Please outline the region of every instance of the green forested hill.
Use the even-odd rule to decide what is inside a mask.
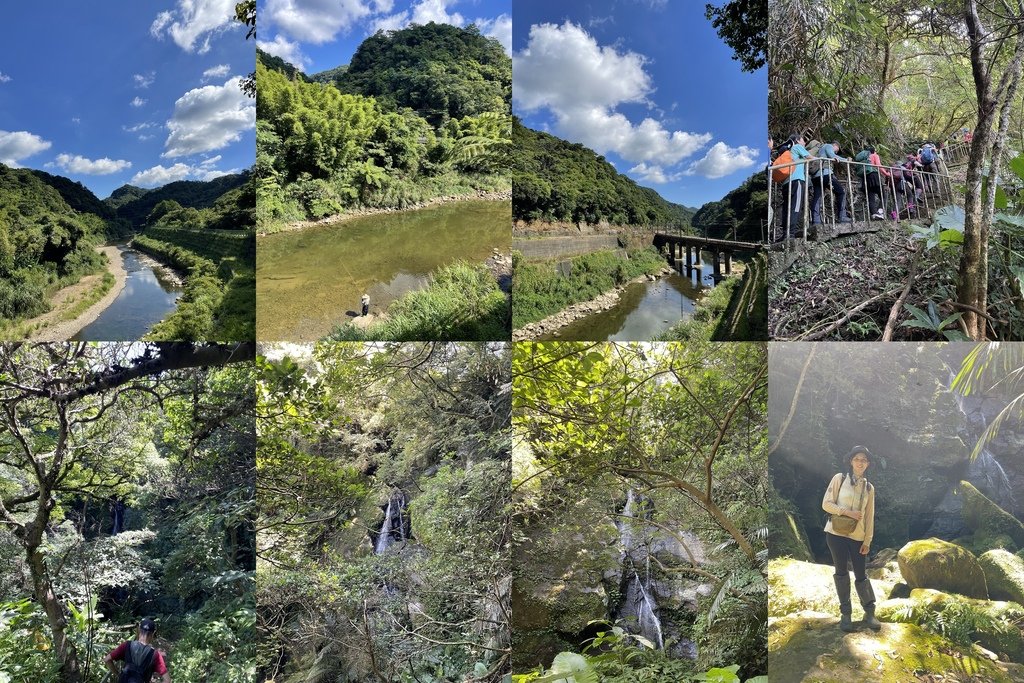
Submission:
[[[27,169],[12,169],[0,163],[0,320],[38,315],[46,310],[48,293],[58,286],[73,281],[99,268],[103,261],[94,248],[103,241],[113,223],[96,214],[74,209],[55,186],[62,188],[78,207],[89,206],[88,191],[70,181]]]
[[[307,80],[326,84],[332,84],[348,70],[348,65],[344,65],[313,74],[307,77]]]
[[[397,31],[379,32],[365,40],[356,51],[347,69],[334,81],[342,92],[375,98],[385,109],[394,110],[409,107],[436,127],[448,120],[478,115],[484,112],[510,114],[512,73],[511,60],[497,40],[483,36],[475,26],[464,28],[430,22],[425,25],[416,25]]]
[[[245,185],[252,175],[246,171],[242,173],[226,175],[209,181],[176,181],[152,190],[146,190],[129,185],[117,189],[104,201],[107,205],[116,209],[118,216],[127,220],[135,230],[141,229],[153,208],[163,200],[173,200],[182,206],[197,209],[209,208],[218,204],[222,196],[229,192]],[[236,229],[251,227],[252,223],[237,225]],[[253,204],[255,194],[250,194]]]
[[[623,225],[670,224],[690,226],[692,211],[686,207],[669,202],[652,189],[642,187],[616,170],[614,166],[588,148],[524,126],[516,119],[513,124],[513,144],[516,151],[512,168],[513,202],[513,219],[529,221],[546,220],[597,223],[603,221]]]
[[[53,175],[39,170],[30,171],[43,182],[55,189],[68,204],[73,209],[78,212],[95,214],[107,220],[115,220],[118,216],[112,207],[97,198],[95,194],[81,183],[62,176]]]
[[[707,203],[694,214],[692,221],[694,227],[706,231],[709,237],[732,237],[735,229],[735,239],[743,241],[761,241],[763,237],[765,210],[767,203],[767,174],[759,171],[744,181],[742,185],[726,194],[721,200]]]
[[[257,62],[262,64],[269,69],[283,74],[290,79],[298,78],[300,80],[308,82],[312,80],[298,68],[281,58],[263,51],[257,47]]]

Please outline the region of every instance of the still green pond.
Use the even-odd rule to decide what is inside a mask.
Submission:
[[[431,271],[458,260],[482,263],[496,248],[506,254],[511,246],[511,204],[506,201],[464,201],[418,210],[369,216],[260,238],[257,243],[257,335],[260,340],[289,341],[311,341],[321,339],[339,324],[352,318],[359,309],[361,294],[369,295],[373,311],[380,311],[397,298],[426,284]]]

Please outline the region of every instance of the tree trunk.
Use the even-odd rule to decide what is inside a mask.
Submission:
[[[64,683],[81,683],[82,679],[77,650],[74,644],[67,636],[67,624],[63,609],[54,592],[42,554],[37,546],[26,546],[26,554],[32,579],[35,598],[44,609],[51,629],[55,655],[60,663],[61,678]]]

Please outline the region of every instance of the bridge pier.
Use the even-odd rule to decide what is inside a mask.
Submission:
[[[725,257],[725,271],[726,275],[731,274],[731,268],[732,252],[727,251],[724,253]]]
[[[713,251],[713,275],[716,281],[721,278],[721,252],[717,249]]]
[[[693,263],[691,253],[691,245],[680,245],[681,247],[685,247],[686,255],[686,273],[687,277],[692,276],[693,267]]]

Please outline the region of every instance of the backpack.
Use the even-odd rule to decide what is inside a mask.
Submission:
[[[921,159],[923,163],[929,164],[934,162],[934,150],[931,145],[927,145],[922,148],[921,155]]]
[[[864,494],[869,494],[872,490],[872,484],[863,477],[865,485],[860,494],[858,501],[858,506],[858,511],[863,503]],[[838,506],[839,495],[842,487],[848,475],[844,471],[839,485],[836,489],[833,498],[833,504]],[[830,521],[832,521],[833,516],[830,514],[826,514],[825,517],[826,524]]]
[[[155,665],[156,650],[152,647],[137,641],[129,641],[127,649],[124,655],[124,666],[117,683],[149,683],[151,679]]]
[[[808,163],[808,170],[812,177],[822,171],[823,163],[824,160],[818,158],[823,144],[813,140],[808,148],[808,150],[811,156],[816,158]]]
[[[779,168],[773,168],[771,172],[772,180],[776,183],[787,183],[796,167],[795,165],[790,165]],[[774,160],[773,165],[790,164],[795,161],[790,149],[786,149]]]

